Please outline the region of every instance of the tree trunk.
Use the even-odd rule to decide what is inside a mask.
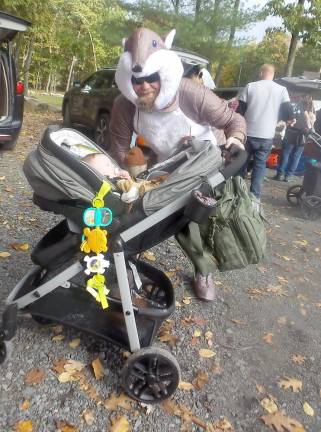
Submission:
[[[31,62],[33,51],[34,42],[34,38],[32,37],[29,42],[28,49],[25,62],[24,65],[24,89],[25,95],[28,95],[29,83],[29,74]]]
[[[74,67],[77,61],[77,60],[76,56],[73,55],[69,70],[67,83],[65,92],[66,91],[68,91],[71,85],[71,83],[73,75]]]
[[[171,0],[171,1],[173,5],[175,14],[177,15],[179,14],[179,10],[180,0]]]
[[[45,88],[46,93],[49,93],[50,92],[51,78],[51,72],[49,72],[48,79],[47,78],[46,90]]]
[[[296,53],[298,40],[299,40],[299,36],[298,32],[293,32],[291,38],[289,49],[287,62],[285,75],[288,76],[292,76],[293,68],[295,60]],[[302,13],[303,15],[305,0],[298,0],[298,5],[299,5],[303,6],[301,15]]]
[[[215,79],[215,83],[218,88],[219,85],[219,81],[220,83],[222,73],[228,54],[229,53],[233,43],[235,35],[237,18],[240,4],[240,0],[235,0],[233,8],[232,23],[229,38],[220,61],[216,74]]]
[[[200,9],[201,11],[202,0],[196,0],[195,9],[195,13],[194,20],[195,22],[199,19]]]

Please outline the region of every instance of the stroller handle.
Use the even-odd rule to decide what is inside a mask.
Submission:
[[[226,181],[229,177],[230,177],[234,176],[238,174],[240,170],[246,162],[248,157],[248,153],[246,151],[239,148],[234,152],[233,153],[233,158],[231,162],[220,170],[221,173],[224,177]]]

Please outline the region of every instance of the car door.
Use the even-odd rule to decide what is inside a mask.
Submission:
[[[92,94],[93,89],[97,80],[97,76],[98,72],[96,72],[84,81],[83,81],[81,85],[73,90],[70,96],[70,106],[71,114],[73,122],[82,124],[86,126],[91,127],[91,122],[88,116],[88,110],[89,100]]]

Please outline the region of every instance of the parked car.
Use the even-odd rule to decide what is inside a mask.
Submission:
[[[82,82],[75,81],[72,88],[65,93],[62,106],[63,122],[65,126],[75,126],[79,125],[88,129],[94,133],[94,138],[97,144],[98,144],[107,150],[110,143],[109,128],[110,115],[113,103],[119,92],[114,79],[116,68],[103,68],[94,73]],[[197,65],[210,68],[209,60],[190,51],[176,48],[172,48],[181,58],[184,68],[186,74],[192,66]]]
[[[0,149],[5,150],[13,149],[15,145],[22,125],[23,117],[24,93],[24,87],[22,82],[17,80],[17,75],[16,68],[12,54],[12,41],[18,32],[24,32],[32,24],[25,20],[0,11]]]

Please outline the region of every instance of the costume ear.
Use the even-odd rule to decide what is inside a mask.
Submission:
[[[175,38],[176,30],[174,29],[172,30],[171,30],[165,38],[164,43],[166,48],[169,49],[171,48],[173,42],[174,36]]]
[[[123,38],[122,41],[122,45],[125,49],[125,45],[128,39],[129,38]]]

